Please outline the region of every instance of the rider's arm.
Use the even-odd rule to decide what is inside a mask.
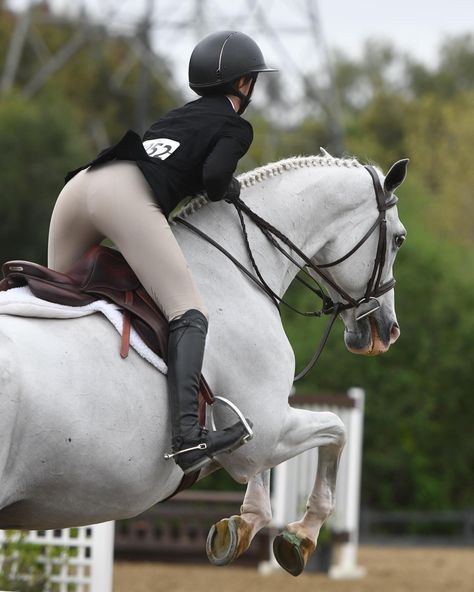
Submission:
[[[247,127],[240,133],[232,136],[228,135],[221,137],[214,146],[214,147],[205,160],[203,168],[203,182],[208,196],[211,201],[217,201],[225,197],[228,188],[233,183],[232,179],[239,160],[247,151],[251,143],[252,139],[251,129],[249,125],[250,131]]]

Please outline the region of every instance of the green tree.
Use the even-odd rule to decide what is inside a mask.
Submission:
[[[374,97],[396,91],[399,87],[399,82],[396,73],[402,57],[391,44],[374,40],[367,40],[364,45],[361,59],[357,61],[349,57],[343,52],[336,49],[334,53],[333,67],[335,84],[338,90],[342,108],[345,113],[360,113]]]
[[[411,104],[405,136],[406,154],[410,155],[416,165],[416,174],[430,191],[432,199],[423,215],[440,235],[465,246],[474,246],[474,233],[472,223],[474,216],[474,201],[473,197],[474,177],[474,169],[471,164],[471,152],[474,145],[474,90],[460,93],[448,99],[441,99],[433,95],[426,95]]]
[[[378,93],[361,112],[347,117],[346,124],[346,133],[348,152],[357,155],[360,160],[364,162],[371,161],[375,162],[385,170],[400,158],[410,156],[410,148],[407,143],[408,112],[409,104],[403,96],[393,93]]]
[[[45,262],[49,218],[66,172],[92,159],[99,149],[116,140],[129,128],[136,128],[140,76],[148,76],[148,92],[150,113],[153,120],[176,103],[178,96],[166,65],[162,59],[148,55],[142,63],[131,50],[132,38],[109,33],[104,26],[83,23],[51,14],[47,3],[40,3],[32,8],[35,30],[26,39],[16,73],[14,91],[3,96],[0,107],[0,259],[22,258]],[[30,86],[46,63],[38,59],[38,48],[31,40],[42,41],[45,62],[82,30],[84,38],[68,62],[35,87]],[[4,64],[18,14],[0,7],[0,63]]]
[[[346,351],[342,338],[343,324],[337,324],[316,369],[298,388],[305,391],[345,390],[349,385],[362,385],[367,392],[363,469],[363,504],[386,509],[406,507],[423,509],[460,508],[474,504],[474,479],[467,469],[474,461],[474,445],[465,436],[474,413],[474,402],[469,395],[472,384],[472,368],[466,357],[473,348],[474,322],[474,281],[468,271],[473,262],[472,255],[436,237],[426,224],[423,215],[431,200],[429,192],[415,179],[409,179],[399,191],[401,216],[408,229],[408,240],[401,250],[395,266],[397,313],[401,329],[401,337],[388,353],[377,358],[354,356]],[[324,321],[299,320],[285,311],[284,316],[285,325],[300,365],[311,355],[324,327]],[[314,298],[295,285],[292,297],[299,306],[307,309],[314,308]]]
[[[448,38],[440,49],[439,64],[434,70],[410,58],[407,59],[407,84],[414,96],[433,95],[445,99],[453,98],[461,93],[474,90],[474,34],[468,34],[459,36]]]
[[[0,585],[2,589],[14,590],[18,592],[42,592],[47,584],[47,578],[44,567],[41,562],[41,558],[44,553],[44,546],[37,544],[32,544],[26,541],[26,533],[21,531],[16,531],[10,530],[5,532],[5,540],[2,544],[0,554],[1,565],[0,580]]]
[[[53,205],[62,186],[65,173],[88,159],[85,141],[67,104],[58,97],[49,97],[33,102],[13,96],[0,103],[0,256],[2,261],[17,258],[28,259],[44,263],[46,258],[48,226]]]
[[[33,6],[31,10],[34,27],[23,46],[14,82],[15,89],[24,96],[33,99],[54,94],[63,97],[74,109],[78,121],[87,135],[93,152],[118,139],[129,127],[142,133],[143,108],[148,111],[150,121],[146,122],[145,127],[180,101],[181,97],[175,86],[169,65],[164,58],[149,51],[138,38],[114,33],[102,25],[52,13],[48,3],[44,2]],[[2,9],[0,5],[0,64],[4,62],[14,29],[21,15]],[[43,74],[52,64],[57,53],[68,46],[74,46],[69,59],[52,70],[49,76]]]

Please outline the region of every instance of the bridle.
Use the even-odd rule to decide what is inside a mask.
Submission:
[[[298,248],[291,240],[252,210],[239,198],[232,202],[238,213],[241,224],[247,250],[256,276],[237,260],[225,249],[206,234],[183,218],[175,217],[176,221],[193,231],[222,252],[250,279],[269,296],[277,307],[281,302],[295,312],[304,316],[319,317],[327,313],[330,317],[321,341],[314,355],[302,371],[295,376],[294,381],[299,380],[310,371],[318,359],[326,343],[335,320],[341,311],[355,309],[355,317],[357,321],[372,314],[380,307],[377,298],[391,290],[395,284],[396,279],[392,278],[382,283],[382,277],[386,259],[387,231],[386,211],[397,203],[397,196],[386,192],[382,186],[378,175],[374,167],[367,164],[364,168],[368,171],[372,179],[377,204],[378,216],[374,223],[356,245],[343,256],[336,260],[325,264],[318,264]],[[310,277],[317,287],[315,288],[297,274],[296,278],[323,300],[320,311],[302,312],[295,308],[274,292],[264,279],[253,256],[247,233],[244,214],[255,223],[269,241],[305,275]],[[324,271],[341,263],[351,257],[368,239],[379,228],[378,242],[372,272],[362,298],[353,298]],[[346,302],[333,301],[320,285],[318,280],[322,280],[329,286]],[[303,264],[299,263],[292,254],[285,249],[282,244],[302,260]]]
[[[363,167],[368,171],[372,178],[378,209],[378,216],[374,223],[356,245],[342,257],[330,263],[315,265],[311,268],[321,277],[346,300],[347,304],[337,303],[340,311],[358,307],[373,300],[391,290],[396,283],[393,277],[382,284],[382,276],[386,258],[387,238],[387,230],[386,211],[395,205],[399,199],[393,194],[387,194],[381,184],[376,170],[370,164]],[[336,266],[351,257],[367,240],[373,234],[378,227],[379,231],[378,241],[373,269],[363,297],[359,299],[354,299],[336,284],[330,285],[327,276],[322,275],[320,270]],[[356,321],[361,319],[375,311],[379,305],[367,312],[362,312],[358,315],[356,310]]]

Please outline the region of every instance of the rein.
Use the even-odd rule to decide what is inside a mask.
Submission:
[[[371,314],[380,307],[376,297],[384,294],[393,288],[395,284],[394,277],[382,284],[381,280],[384,267],[387,241],[386,222],[386,210],[394,206],[398,200],[393,194],[389,199],[381,184],[377,173],[371,165],[364,166],[372,178],[379,214],[375,222],[355,246],[343,256],[331,263],[317,264],[303,252],[284,234],[249,208],[240,198],[233,200],[233,204],[237,210],[248,254],[256,275],[251,272],[225,249],[205,233],[181,217],[176,217],[175,220],[192,231],[218,249],[227,257],[253,282],[266,293],[277,307],[281,303],[300,315],[308,317],[319,317],[327,313],[330,317],[320,343],[308,364],[294,378],[294,382],[306,376],[320,357],[337,316],[344,310],[361,308],[360,314],[355,316],[357,321]],[[298,310],[273,291],[264,279],[254,259],[247,233],[244,214],[248,216],[277,250],[278,250],[317,285],[316,289],[297,275],[296,279],[302,283],[322,300],[321,310],[308,312]],[[352,297],[327,275],[323,270],[337,265],[348,259],[361,247],[377,228],[379,228],[379,237],[373,269],[363,297],[358,300]],[[314,275],[316,275],[334,289],[347,303],[335,302],[325,292]],[[279,244],[278,239],[303,261],[303,265],[297,262],[294,257]],[[375,305],[370,308],[361,306],[372,302]]]

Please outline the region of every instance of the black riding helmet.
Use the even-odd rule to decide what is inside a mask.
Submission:
[[[245,34],[237,31],[221,31],[209,35],[197,44],[192,53],[189,64],[189,85],[191,89],[201,96],[212,94],[233,94],[241,100],[239,114],[243,113],[250,102],[250,98],[259,72],[273,72],[278,71],[267,66],[262,53],[255,41]],[[243,76],[250,76],[252,83],[247,97],[235,87],[235,82]]]

